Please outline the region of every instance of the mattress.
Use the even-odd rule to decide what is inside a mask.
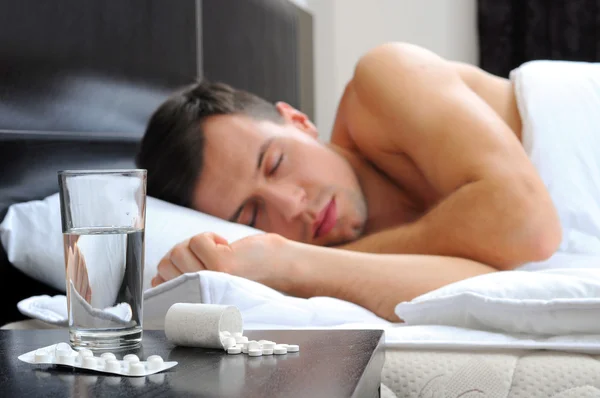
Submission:
[[[575,398],[600,397],[600,355],[594,355],[566,352],[538,350],[511,350],[470,352],[462,350],[387,349],[382,378],[382,396],[404,398],[478,398]]]
[[[600,355],[545,350],[513,349],[490,350],[402,348],[387,348],[385,362],[382,374],[381,398],[564,398],[600,398]],[[40,329],[58,327],[36,320],[27,320],[4,325],[1,329]]]

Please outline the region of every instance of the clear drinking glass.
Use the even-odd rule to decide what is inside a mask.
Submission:
[[[58,172],[59,189],[66,275],[66,291],[68,311],[70,343],[75,348],[103,349],[114,350],[138,347],[142,339],[143,291],[142,281],[145,249],[146,169],[126,170],[67,170]]]

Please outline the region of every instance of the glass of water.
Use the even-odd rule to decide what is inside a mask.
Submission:
[[[142,282],[145,249],[146,169],[126,170],[67,170],[58,172],[59,189],[66,275],[66,289],[70,342],[74,348],[86,348],[94,350],[115,350],[133,348],[140,345],[142,338],[143,289]]]

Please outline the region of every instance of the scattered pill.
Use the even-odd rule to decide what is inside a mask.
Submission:
[[[261,348],[260,344],[256,341],[249,341],[247,344],[248,351],[252,350],[256,350],[261,349]]]
[[[292,353],[299,352],[299,346],[297,345],[292,345],[288,344],[287,347],[287,349],[288,353]]]
[[[262,351],[262,355],[273,355],[274,351],[272,348],[263,348]]]
[[[236,343],[244,343],[248,341],[247,337],[243,336],[235,336],[235,339]]]
[[[222,342],[224,349],[226,350],[231,347],[233,347],[237,344],[235,338],[231,337],[225,338]]]
[[[255,357],[256,356],[262,356],[262,349],[248,349],[248,355],[251,356]]]
[[[276,355],[280,355],[287,354],[287,347],[280,345],[276,345],[273,350],[273,353]]]
[[[227,349],[227,353],[230,354],[240,354],[242,351],[242,349],[236,346],[232,347],[230,347]]]

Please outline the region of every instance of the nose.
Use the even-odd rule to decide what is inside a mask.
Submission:
[[[286,183],[280,183],[276,184],[269,184],[262,189],[261,195],[267,204],[274,208],[279,213],[288,221],[291,221],[304,213],[308,203],[306,191],[298,185]]]

